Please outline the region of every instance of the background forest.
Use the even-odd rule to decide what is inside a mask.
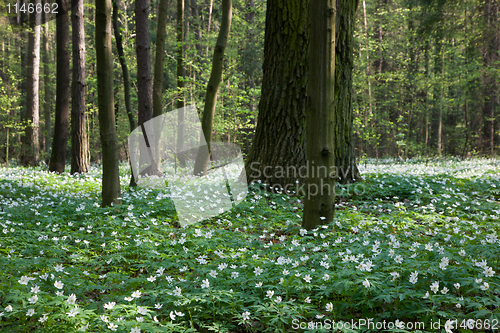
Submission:
[[[499,70],[499,34],[498,5],[494,0],[476,1],[380,1],[359,2],[354,33],[353,110],[354,145],[357,157],[408,157],[436,155],[497,155],[499,144],[498,104]],[[22,143],[32,138],[28,124],[38,122],[39,132],[40,160],[49,163],[54,130],[59,131],[58,126],[69,126],[68,120],[54,123],[56,106],[56,39],[54,14],[44,15],[40,31],[29,27],[28,12],[1,16],[0,113],[0,160],[21,159]],[[214,141],[237,142],[248,154],[256,124],[261,88],[266,2],[256,0],[235,0],[233,4],[233,21],[225,56],[223,74],[214,121]],[[163,112],[176,109],[180,99],[187,105],[196,104],[201,114],[222,10],[220,4],[211,0],[185,0],[181,9],[176,1],[167,1],[164,58],[161,104]],[[86,60],[84,64],[85,127],[90,161],[101,162],[101,155],[97,109],[97,85],[95,43],[95,6],[93,1],[84,1],[84,39]],[[117,24],[123,48],[123,60],[128,69],[132,118],[137,119],[138,90],[135,15],[133,2],[122,1],[115,4]],[[121,160],[127,159],[127,137],[130,132],[130,119],[127,115],[124,87],[124,77],[116,39],[117,34],[113,32],[114,78],[114,99]],[[33,118],[31,109],[29,62],[30,40],[40,33],[39,86],[39,120]],[[148,12],[151,64],[155,64],[159,11],[159,1],[152,1]],[[62,146],[60,140],[67,140],[66,157],[71,156],[71,129],[70,134],[57,137],[57,146]],[[2,1],[3,13],[15,10]],[[60,85],[68,90],[74,77]],[[69,38],[69,51],[76,40]],[[69,61],[70,73],[75,62]],[[70,26],[69,35],[75,28]]]

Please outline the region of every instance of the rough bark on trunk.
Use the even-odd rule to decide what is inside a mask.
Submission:
[[[154,74],[153,87],[153,118],[159,116],[163,113],[162,98],[163,86],[164,64],[165,56],[164,54],[165,50],[166,28],[168,16],[168,0],[160,0],[158,12],[158,24],[156,42],[156,50]],[[155,155],[156,168],[159,172],[161,162],[160,159],[160,149],[154,149]],[[158,146],[159,136],[155,138],[156,142],[155,146]]]
[[[246,174],[249,182],[260,180],[274,188],[283,189],[288,193],[296,190],[303,194],[303,189],[295,184],[305,184],[305,165],[304,136],[307,75],[307,41],[309,37],[307,30],[307,3],[303,0],[298,0],[283,2],[270,0],[267,5],[262,90],[256,131],[251,150],[246,163]],[[342,183],[350,183],[359,179],[359,173],[356,165],[354,151],[354,141],[352,135],[352,95],[353,35],[356,9],[359,1],[345,0],[338,0],[337,24],[341,27],[336,32],[336,78],[335,111],[337,120],[335,142],[336,165]]]
[[[137,84],[138,106],[138,124],[142,129],[145,136],[145,132],[144,123],[152,119],[153,115],[153,110],[152,97],[153,97],[151,68],[150,55],[149,20],[149,14],[150,0],[136,0],[135,3],[136,27],[136,38],[137,66],[137,74],[138,80]],[[159,173],[156,167],[153,174],[158,175]]]
[[[258,181],[290,191],[294,191],[297,187],[296,180],[303,184],[305,180],[305,175],[299,172],[305,165],[304,135],[306,98],[307,72],[307,42],[308,38],[307,15],[308,9],[306,0],[292,0],[288,1],[268,0],[267,5],[264,50],[262,93],[258,107],[259,111],[256,130],[251,149],[247,159],[246,172],[248,182]]]
[[[208,166],[210,154],[210,144],[212,140],[213,121],[214,119],[217,96],[222,76],[224,52],[226,48],[230,30],[232,17],[232,0],[222,0],[222,13],[220,29],[214,51],[212,63],[212,69],[209,81],[207,85],[205,103],[202,121],[202,128],[207,145],[207,147],[203,146],[199,148],[194,167],[194,175],[207,175]]]
[[[102,206],[105,207],[119,201],[120,193],[119,166],[118,152],[119,148],[115,123],[113,85],[113,64],[111,34],[111,0],[96,0],[96,52],[98,95],[99,122],[102,151],[102,165],[103,169],[102,184]]]
[[[39,161],[39,77],[40,53],[40,36],[41,14],[36,12],[29,14],[29,18],[31,30],[28,35],[28,63],[27,70],[26,119],[25,137],[22,148],[21,163],[27,166],[33,166],[38,165]],[[40,4],[40,0],[36,0],[35,5]]]
[[[69,50],[69,27],[68,0],[57,0],[59,12],[56,21],[57,64],[56,71],[56,104],[55,113],[54,134],[52,142],[52,151],[49,166],[49,171],[61,173],[65,170],[67,141],[69,121],[70,87]]]
[[[308,74],[306,121],[306,144],[307,162],[310,167],[306,184],[306,193],[302,225],[305,229],[312,229],[319,225],[333,222],[334,214],[335,184],[335,172],[331,173],[335,166],[335,155],[336,123],[335,102],[336,74],[335,70],[336,52],[335,36],[336,24],[336,0],[319,1],[315,0],[310,0],[309,7],[310,37],[309,41],[308,60],[309,65]]]
[[[136,36],[137,68],[137,74],[138,80],[137,84],[138,96],[138,125],[140,126],[145,122],[151,119],[153,115],[152,102],[152,81],[150,55],[149,18],[148,20],[150,1],[148,0],[136,0],[135,3],[136,27]]]
[[[353,44],[354,42],[353,36],[355,27],[356,15],[359,0],[336,0],[337,7],[336,28],[335,71],[335,103],[334,107],[335,113],[335,163],[339,178],[339,183],[346,184],[355,182],[360,176],[356,163],[354,148],[352,108],[352,72],[354,64]]]
[[[84,173],[89,171],[89,165],[90,153],[88,143],[85,108],[85,51],[84,18],[84,7],[83,0],[72,0],[72,37],[73,59],[73,88],[72,101],[71,124],[72,128],[71,155],[71,174],[76,173]]]

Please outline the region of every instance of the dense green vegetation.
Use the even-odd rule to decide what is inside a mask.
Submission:
[[[384,0],[368,2],[360,0],[354,34],[353,113],[356,155],[372,157],[410,157],[441,154],[458,156],[497,154],[499,145],[498,80],[500,42],[499,37],[498,4],[494,1],[418,1]],[[234,0],[232,25],[227,48],[220,94],[215,115],[214,128],[215,139],[240,143],[247,154],[256,122],[261,89],[266,1]],[[185,7],[185,87],[182,93],[177,87],[176,2],[171,2],[168,11],[162,98],[164,112],[175,109],[176,99],[183,94],[186,98],[186,105],[196,104],[201,113],[211,66],[211,59],[221,17],[220,4],[209,0],[198,0]],[[27,30],[11,24],[2,16],[0,23],[2,38],[2,60],[0,64],[0,159],[10,159],[19,157],[25,123],[26,94],[23,81],[26,77]],[[86,110],[92,161],[101,161],[97,111],[97,85],[95,55],[95,6],[93,1],[85,1],[86,67]],[[48,158],[51,134],[45,124],[54,121],[55,89],[55,22],[52,18],[42,31],[48,30],[48,64],[44,59],[40,65],[49,69],[47,78],[40,72],[40,106],[51,105],[48,121],[41,110],[40,121],[42,160]],[[132,2],[122,1],[119,8],[122,19],[120,23],[126,62],[130,72],[132,108],[137,111],[137,67],[135,45],[135,19]],[[115,97],[121,159],[127,157],[126,142],[129,126],[125,108],[122,73],[113,38]],[[151,1],[150,19],[151,63],[154,65],[158,24],[159,1]],[[50,88],[43,93],[46,84]]]
[[[355,34],[357,48],[353,80],[356,93],[354,100],[354,120],[357,155],[411,157],[425,155],[451,155],[458,156],[496,154],[499,146],[499,79],[500,41],[498,33],[500,29],[498,1],[392,1],[361,1],[357,12],[358,16]]]
[[[71,332],[77,330],[131,332],[275,332],[304,331],[310,321],[317,324],[310,332],[325,332],[318,324],[373,318],[373,323],[426,323],[421,332],[449,332],[451,320],[457,320],[452,331],[485,332],[500,324],[499,234],[500,198],[500,161],[495,159],[475,160],[413,160],[404,165],[388,160],[366,161],[360,165],[363,182],[338,188],[335,223],[308,231],[300,228],[303,198],[265,192],[260,184],[252,185],[246,200],[230,212],[200,223],[181,228],[177,225],[174,207],[166,190],[139,189],[128,192],[127,165],[121,166],[122,204],[107,208],[100,208],[100,169],[94,165],[88,174],[59,175],[36,168],[13,167],[0,169],[0,245],[0,331],[5,332]],[[374,332],[378,330],[359,327],[345,332]],[[392,333],[416,330],[392,329]],[[430,328],[440,321],[440,330]]]
[[[266,2],[257,0],[252,7],[244,0],[234,0],[233,5],[233,22],[224,59],[223,77],[216,108],[214,124],[214,137],[217,141],[236,142],[250,146],[249,135],[254,130],[262,75],[263,40]],[[176,2],[169,1],[165,46],[165,62],[163,71],[162,104],[164,113],[176,109],[176,100],[184,95],[186,105],[195,105],[202,114],[206,88],[210,75],[213,52],[219,28],[222,11],[220,3],[206,0],[197,0],[185,8],[186,30],[183,45],[185,49],[185,86],[183,92],[177,89],[176,58],[177,47],[176,32]],[[1,51],[3,60],[0,64],[0,160],[5,161],[7,150],[9,159],[18,159],[25,128],[27,124],[25,119],[26,97],[23,86],[26,75],[26,60],[22,57],[26,54],[28,28],[13,25],[3,15],[0,19],[0,30],[4,47]],[[98,115],[95,34],[95,19],[96,13],[94,1],[85,0],[86,86],[86,111],[91,160],[99,163],[102,159]],[[49,42],[48,49],[49,63],[41,65],[50,67],[49,77],[45,78],[40,69],[40,138],[43,149],[52,139],[51,131],[47,133],[45,123],[50,122],[54,128],[56,61],[55,37],[56,31],[55,16],[49,16],[49,23],[42,26],[43,30],[48,29]],[[135,44],[136,27],[133,1],[120,1],[119,11],[121,18],[120,25],[126,62],[130,75],[132,109],[137,120],[137,66]],[[115,109],[121,160],[128,157],[127,141],[130,130],[124,102],[123,76],[116,47],[116,41],[113,35]],[[158,23],[159,1],[151,1],[149,20],[151,47],[151,63],[154,67]],[[43,106],[48,103],[51,107],[50,119],[43,114]],[[41,150],[41,160],[49,159],[51,153]],[[50,96],[45,97],[43,90],[45,84],[49,85]],[[71,143],[68,137],[67,157],[71,155]],[[193,3],[198,10],[193,17]],[[198,29],[202,39],[197,40]],[[252,12],[253,16],[252,22],[248,17]],[[70,40],[69,49],[73,46]]]

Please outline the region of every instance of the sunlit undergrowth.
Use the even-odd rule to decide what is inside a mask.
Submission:
[[[339,187],[335,224],[306,232],[301,226],[302,199],[264,192],[261,186],[253,186],[245,201],[231,211],[209,220],[178,229],[174,206],[167,191],[142,189],[128,192],[127,166],[121,168],[122,204],[109,208],[100,208],[100,170],[96,166],[86,175],[55,175],[42,170],[16,167],[0,169],[0,316],[0,332],[70,332],[80,330],[91,332],[115,331],[120,332],[326,332],[332,324],[346,332],[376,332],[374,324],[349,330],[342,323],[383,323],[394,332],[417,331],[409,327],[422,321],[421,332],[485,332],[500,328],[500,241],[499,237],[500,195],[500,160],[472,160],[462,161],[415,162],[406,164],[370,163],[360,166],[364,180],[357,185]]]

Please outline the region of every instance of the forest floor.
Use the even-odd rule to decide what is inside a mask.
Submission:
[[[47,173],[43,168],[0,168],[0,332],[210,332],[376,332],[475,332],[498,331],[500,327],[500,159],[475,159],[470,160],[411,161],[397,165],[389,161],[372,162],[360,165],[363,181],[355,185],[339,187],[340,202],[336,208],[335,222],[308,232],[300,227],[303,201],[299,198],[265,192],[258,186],[251,187],[245,200],[232,210],[203,222],[179,228],[169,191],[159,189],[128,190],[128,166],[121,167],[122,204],[107,208],[100,208],[100,169],[94,166],[88,174],[76,175]]]

